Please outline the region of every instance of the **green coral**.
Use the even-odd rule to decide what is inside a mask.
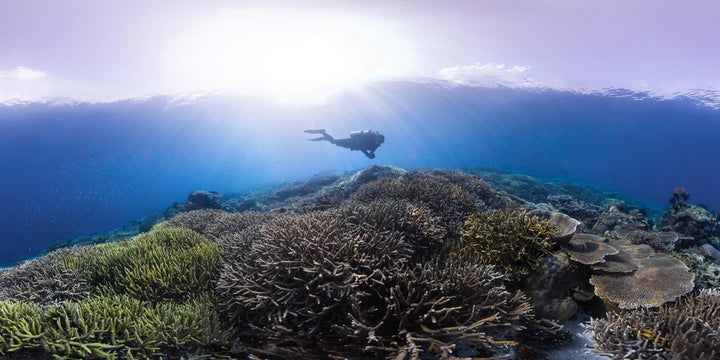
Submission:
[[[84,247],[79,250],[64,250],[30,263],[19,270],[4,277],[4,284],[17,284],[11,295],[0,301],[0,354],[11,354],[20,358],[53,356],[57,358],[92,358],[96,359],[169,357],[176,358],[187,355],[215,352],[228,353],[230,346],[230,329],[217,313],[213,290],[220,260],[217,245],[192,230],[159,225],[150,232],[127,241]],[[63,296],[29,296],[34,288],[26,285],[37,279],[50,279],[47,274],[67,274],[67,278],[84,285],[78,290],[66,285],[57,288]]]
[[[40,315],[42,311],[41,307],[33,303],[8,301],[0,301],[0,354],[12,351],[40,346],[40,339],[43,332],[40,319]]]
[[[73,268],[86,278],[90,287],[102,294],[128,294],[137,299],[155,301],[166,299],[182,301],[198,293],[212,290],[219,265],[219,251],[216,244],[190,229],[161,226],[150,232],[142,234],[131,240],[120,242],[97,245],[93,255],[64,260],[68,267]]]
[[[480,259],[483,263],[495,265],[512,276],[512,280],[520,280],[528,275],[531,269],[537,266],[541,257],[549,253],[553,246],[551,238],[557,234],[557,230],[554,224],[547,220],[536,217],[530,216],[526,210],[517,208],[506,208],[473,215],[468,219],[462,232],[465,242],[463,251],[469,250],[478,254]]]
[[[0,302],[0,335],[0,353],[16,352],[20,350],[35,351],[42,350],[59,358],[80,358],[113,359],[121,355],[128,358],[135,357],[146,358],[171,354],[176,356],[179,348],[185,351],[204,349],[208,351],[221,350],[228,347],[230,331],[222,325],[210,296],[204,295],[182,304],[167,302],[151,304],[123,295],[115,295],[87,299],[77,302],[69,302],[48,307],[44,310],[32,303]]]

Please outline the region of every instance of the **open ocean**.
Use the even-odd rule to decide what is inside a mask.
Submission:
[[[434,168],[494,167],[548,179],[559,179],[617,193],[646,205],[649,212],[665,210],[675,187],[682,186],[691,194],[690,203],[703,204],[715,212],[720,206],[720,169],[717,165],[720,111],[700,99],[684,96],[669,99],[622,90],[588,93],[552,90],[468,87],[433,81],[385,81],[362,86],[312,104],[294,105],[277,101],[261,100],[235,93],[191,94],[172,97],[161,96],[104,103],[24,103],[0,105],[0,267],[41,254],[53,243],[79,236],[105,232],[167,208],[197,189],[242,193],[327,172],[348,172],[372,165],[390,165],[407,169]],[[387,138],[372,161],[359,152],[308,141],[303,129],[322,128],[338,139],[356,130],[371,129],[380,131]]]

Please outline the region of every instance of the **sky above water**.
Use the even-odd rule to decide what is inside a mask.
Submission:
[[[595,89],[613,87],[667,94],[690,89],[720,89],[720,74],[716,67],[720,52],[720,42],[713,40],[720,31],[720,2],[709,0],[483,0],[449,1],[441,0],[287,1],[79,0],[0,0],[0,102],[44,100],[53,98],[102,101],[150,95],[197,91],[236,90],[282,98],[322,94],[363,82],[391,78],[433,78],[468,84]]]

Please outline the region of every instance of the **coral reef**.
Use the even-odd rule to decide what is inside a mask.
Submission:
[[[451,224],[462,224],[468,215],[476,211],[484,205],[480,199],[476,199],[472,194],[459,185],[455,184],[446,178],[435,174],[427,174],[423,172],[411,172],[397,178],[382,178],[364,185],[355,192],[350,198],[351,200],[368,203],[378,199],[405,200],[415,204],[425,206]]]
[[[219,264],[218,249],[216,245],[192,230],[162,225],[131,240],[57,251],[17,269],[2,274],[4,279],[15,284],[0,302],[0,353],[9,358],[44,358],[51,355],[57,358],[92,358],[96,359],[169,357],[174,358],[194,354],[229,353],[231,345],[231,330],[220,317],[215,307],[213,290]],[[58,274],[64,275],[43,288],[35,288],[26,284]],[[31,296],[27,294],[45,294],[53,291],[54,296]]]
[[[598,296],[615,304],[624,309],[631,309],[646,306],[659,306],[690,292],[694,287],[694,276],[683,262],[669,255],[657,253],[647,245],[641,244],[632,244],[628,241],[619,239],[609,243],[615,248],[619,250],[620,254],[608,256],[623,262],[630,261],[636,269],[628,273],[604,273],[610,269],[606,266],[593,265],[596,272],[589,281],[595,286],[595,292]]]
[[[362,186],[383,178],[397,178],[407,173],[405,170],[390,166],[381,166],[375,165],[356,172],[350,176],[326,187],[318,191],[316,195],[309,199],[302,200],[291,207],[298,211],[304,213],[315,210],[325,210],[339,205],[346,200]]]
[[[220,200],[222,195],[215,191],[199,190],[191,193],[187,196],[187,201],[184,203],[173,203],[173,205],[165,211],[165,213],[155,219],[153,219],[156,223],[164,219],[168,219],[180,213],[190,211],[204,209],[221,209],[222,205]],[[146,227],[151,224],[147,224]]]
[[[551,239],[553,243],[560,245],[567,244],[573,236],[581,224],[579,221],[563,213],[542,210],[534,209],[528,215],[549,221],[555,225],[557,232]]]
[[[715,321],[698,314],[715,313],[717,293],[707,291],[678,300],[692,290],[719,286],[717,219],[703,208],[688,204],[688,192],[677,189],[658,232],[645,212],[581,187],[539,182],[529,177],[475,171],[509,192],[493,190],[484,179],[463,172],[431,169],[410,171],[376,165],[349,176],[325,175],[248,195],[231,196],[197,191],[183,203],[112,235],[84,238],[93,245],[64,248],[0,272],[0,358],[203,358],[228,357],[275,358],[386,358],[409,359],[469,357],[543,358],[542,347],[571,341],[553,321],[573,319],[579,307],[601,317],[608,307],[618,312],[592,323],[601,350],[637,358],[653,358],[650,348],[661,358],[719,355],[712,342],[704,350],[692,344],[698,326]],[[648,319],[679,318],[684,310],[683,316],[699,318],[692,326],[672,320],[643,324]],[[130,240],[116,241],[145,230]],[[631,314],[624,321],[618,314]],[[188,204],[200,205],[193,211]]]
[[[613,201],[612,202],[604,206],[602,213],[598,217],[592,228],[592,232],[598,234],[603,235],[607,232],[620,228],[629,229],[650,229],[651,227],[646,218],[646,214],[644,211],[637,209],[628,209],[623,201]]]
[[[555,211],[565,214],[579,220],[588,228],[592,228],[603,210],[602,206],[597,205],[576,199],[575,197],[565,194],[559,194],[555,195],[547,195],[547,202],[552,206]]]
[[[268,221],[278,215],[273,213],[263,212],[253,212],[231,213],[219,210],[206,209],[187,212],[179,214],[166,222],[169,227],[184,227],[192,230],[206,237],[211,240],[217,241],[222,237],[239,232],[249,226],[263,223]]]
[[[162,302],[149,304],[125,295],[119,295],[87,299],[62,303],[43,308],[33,303],[0,301],[0,353],[19,358],[26,354],[35,354],[40,357],[42,352],[53,355],[57,358],[79,358],[112,359],[120,356],[124,358],[167,356],[175,358],[197,352],[227,351],[231,333],[221,322],[210,297],[206,294],[185,303]]]
[[[609,255],[615,255],[619,253],[617,249],[604,242],[604,238],[590,234],[575,234],[569,242],[569,243],[560,247],[569,255],[572,260],[585,265],[594,265],[606,262],[606,257]]]
[[[691,238],[692,239],[682,239],[680,246],[684,247],[701,245],[706,242],[711,238],[720,236],[720,227],[718,227],[718,219],[705,208],[701,206],[692,205],[687,203],[690,196],[684,188],[680,187],[675,189],[673,195],[669,201],[671,205],[670,209],[662,214],[658,222],[658,228],[662,230],[672,231]]]
[[[669,231],[663,231],[659,232],[643,230],[621,229],[617,229],[615,232],[618,236],[626,239],[635,244],[646,244],[653,248],[655,251],[669,252],[673,250],[679,239],[679,237],[677,233]]]
[[[62,248],[40,257],[15,266],[7,271],[0,273],[0,300],[9,300],[33,302],[41,304],[47,304],[69,300],[76,300],[84,298],[88,291],[85,280],[69,266],[68,259],[84,255],[88,250],[87,246],[77,248]]]
[[[462,234],[468,246],[479,255],[479,259],[486,264],[493,264],[511,275],[513,280],[521,280],[533,269],[538,265],[540,259],[545,255],[549,254],[554,244],[551,239],[558,234],[555,223],[537,216],[533,216],[523,209],[515,208],[499,209],[473,215],[468,219]]]
[[[522,289],[533,299],[533,307],[536,317],[542,319],[552,319],[560,321],[565,321],[575,315],[578,309],[578,301],[588,301],[587,297],[576,295],[588,293],[592,296],[592,289],[588,289],[588,282],[590,275],[590,270],[570,261],[568,255],[562,251],[558,251],[542,258],[537,266],[524,281]]]
[[[291,353],[297,356],[389,357],[450,356],[458,343],[474,344],[480,352],[514,344],[505,331],[521,328],[532,315],[530,304],[521,292],[511,293],[505,289],[502,275],[470,255],[446,257],[442,223],[421,206],[404,200],[385,200],[366,203],[351,201],[336,209],[293,216],[281,216],[265,224],[257,231],[242,237],[247,255],[234,257],[238,262],[226,262],[218,282],[217,291],[223,312],[239,327],[251,327],[242,335],[253,339],[246,348],[250,353],[266,356],[280,356]]]
[[[720,327],[720,293],[716,290],[704,290],[680,301],[657,308],[641,308],[634,310],[607,313],[607,319],[596,319],[591,321],[587,327],[588,334],[596,344],[599,350],[612,355],[614,359],[717,359],[720,355],[720,338],[716,335]]]
[[[104,244],[95,247],[93,256],[83,256],[75,258],[71,267],[87,280],[89,286],[98,294],[129,294],[135,298],[154,302],[166,299],[177,301],[183,301],[202,292],[212,291],[212,285],[217,273],[219,264],[219,255],[217,246],[198,233],[188,229],[163,226],[128,241]]]
[[[323,188],[334,183],[339,180],[340,176],[328,174],[329,175],[316,175],[308,180],[297,183],[289,184],[280,189],[274,193],[274,197],[278,200],[285,200],[292,197],[301,197],[316,193]]]

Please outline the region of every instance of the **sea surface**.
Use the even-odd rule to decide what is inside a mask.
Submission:
[[[0,268],[43,253],[52,243],[120,227],[151,213],[163,211],[174,202],[184,201],[189,193],[198,189],[242,193],[327,172],[347,172],[373,165],[391,165],[407,169],[434,168],[494,167],[547,179],[557,179],[615,192],[645,205],[649,211],[666,209],[674,188],[682,185],[691,195],[690,203],[703,204],[715,212],[720,206],[720,169],[717,158],[720,135],[720,110],[701,99],[685,96],[665,98],[623,90],[586,92],[539,89],[487,88],[455,85],[434,81],[387,81],[364,85],[310,104],[299,104],[256,98],[232,92],[151,97],[104,103],[63,102],[0,104]],[[356,130],[375,129],[387,138],[372,160],[355,151],[339,148],[325,142],[309,142],[302,130],[322,128],[338,139]]]

